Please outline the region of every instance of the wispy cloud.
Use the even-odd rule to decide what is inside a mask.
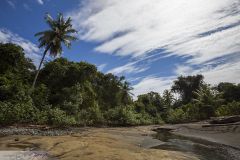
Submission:
[[[187,60],[178,66],[174,72],[176,75],[200,73],[205,75],[206,79],[209,83],[224,81],[234,81],[231,79],[236,79],[236,82],[240,82],[239,78],[236,74],[240,75],[238,62],[226,61],[220,64],[216,65],[217,59],[230,56],[236,53],[236,59],[240,57],[240,0],[210,0],[206,1],[202,0],[145,0],[120,0],[112,0],[100,1],[88,0],[81,3],[79,8],[67,14],[73,18],[73,24],[79,31],[79,35],[82,40],[89,41],[97,41],[99,45],[95,47],[95,51],[102,53],[112,54],[120,56],[129,56],[135,59],[140,59],[148,56],[158,49],[164,50],[157,56],[174,56],[187,58]],[[140,66],[130,60],[127,64],[114,68],[108,72],[119,74],[126,74],[144,71],[146,66]],[[137,93],[144,92],[150,88],[146,84],[150,82],[167,82],[160,77],[151,77],[144,79],[134,86],[136,88],[134,92]],[[225,71],[227,76],[221,77]],[[152,66],[149,63],[148,67]],[[141,87],[146,89],[140,89]]]
[[[102,64],[101,64],[97,66],[98,70],[103,71],[107,65],[106,63]]]
[[[37,2],[41,5],[45,4],[44,3],[43,0],[37,0]]]
[[[193,69],[193,67],[187,65],[185,66],[177,66],[176,72],[177,71],[179,71],[178,73],[176,74],[180,75],[192,75],[200,74],[204,75],[205,79],[208,83],[215,84],[217,84],[221,82],[226,82],[239,83],[240,77],[240,58],[237,54],[235,55],[234,55],[229,58],[229,57],[226,59],[221,59],[216,62],[218,63],[207,63],[202,66],[197,68],[198,69]],[[186,70],[182,74],[180,71],[182,71]]]
[[[80,31],[80,36],[83,40],[104,42],[95,48],[97,51],[107,53],[114,53],[121,56],[130,55],[136,57],[145,55],[158,48],[164,48],[173,55],[182,56],[188,56],[192,57],[191,63],[201,63],[229,53],[239,51],[237,39],[240,35],[239,17],[240,5],[240,1],[236,0],[211,0],[207,1],[197,0],[156,0],[144,1],[146,0],[131,1],[127,0],[95,1],[91,0],[82,4],[79,10],[74,11],[70,14],[73,18],[74,24]],[[230,13],[235,8],[235,14]]]
[[[143,78],[140,82],[133,86],[134,90],[133,91],[134,96],[136,97],[138,95],[147,93],[152,91],[160,93],[163,93],[164,90],[169,89],[170,89],[173,81],[175,77],[158,77],[151,76]]]
[[[29,7],[29,5],[25,3],[24,3],[23,6],[26,10],[31,11],[33,10]]]
[[[15,3],[13,1],[9,0],[5,1],[14,9],[16,8]]]
[[[26,54],[26,57],[31,58],[35,64],[36,65],[38,65],[41,57],[39,54],[40,51],[38,47],[33,43],[28,40],[25,39],[21,37],[17,34],[15,34],[10,31],[9,30],[0,28],[0,43],[14,43],[21,46],[24,50]]]
[[[240,77],[240,61],[235,61],[235,62],[223,64],[213,68],[204,68],[203,70],[199,71],[196,72],[204,75],[205,79],[208,83],[215,84],[219,84],[217,83],[224,82],[239,83]]]
[[[125,74],[136,73],[134,74],[139,73],[145,71],[150,68],[147,66],[137,66],[136,63],[138,62],[131,62],[129,63],[128,63],[124,65],[114,68],[108,71],[108,73],[111,73],[119,75]]]
[[[193,68],[189,66],[185,65],[178,65],[175,70],[175,72],[174,70],[175,74],[181,76],[179,75],[183,75],[183,76],[191,74],[193,72]]]

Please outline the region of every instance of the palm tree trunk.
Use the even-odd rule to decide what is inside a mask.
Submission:
[[[44,59],[49,48],[50,47],[47,47],[44,52],[41,60],[36,74],[32,85],[32,92],[34,90],[36,82],[37,79],[42,65]]]

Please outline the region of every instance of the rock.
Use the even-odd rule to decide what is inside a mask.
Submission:
[[[226,124],[231,123],[240,122],[240,115],[236,115],[236,116],[221,117],[216,117],[210,118],[212,119],[208,122],[211,124]]]

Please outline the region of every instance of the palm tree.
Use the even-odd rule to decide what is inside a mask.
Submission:
[[[210,116],[215,116],[215,113],[216,107],[220,106],[222,104],[223,100],[221,97],[222,95],[215,90],[210,88],[210,86],[205,84],[192,94],[194,94],[197,96],[193,100],[194,103],[199,105],[200,106],[199,110],[200,109],[199,113],[201,117],[201,118],[206,119],[212,117]]]
[[[172,105],[175,99],[174,100],[174,96],[170,90],[164,90],[163,95],[163,99],[167,109],[169,109]]]
[[[124,82],[122,85],[122,103],[123,101],[124,105],[127,105],[130,101],[131,103],[131,95],[133,95],[133,93],[129,92],[134,88],[130,87],[130,83],[129,83],[125,81]]]
[[[65,21],[62,14],[60,13],[59,12],[57,19],[55,20],[48,14],[46,14],[45,19],[47,24],[49,25],[50,29],[38,33],[34,35],[36,36],[40,36],[38,40],[40,44],[39,43],[39,48],[43,48],[45,49],[41,60],[36,74],[32,85],[32,89],[34,89],[36,81],[38,77],[43,61],[48,51],[51,56],[56,57],[57,55],[62,53],[62,43],[64,43],[69,49],[71,45],[71,41],[73,41],[77,39],[77,38],[71,35],[72,34],[77,32],[76,30],[72,28],[71,19],[70,17]]]

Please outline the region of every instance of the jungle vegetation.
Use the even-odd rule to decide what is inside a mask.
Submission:
[[[174,81],[170,90],[165,90],[163,94],[152,92],[138,96],[134,101],[131,94],[132,87],[123,77],[119,77],[109,73],[105,74],[97,70],[95,65],[85,62],[74,62],[70,61],[65,58],[57,58],[49,62],[45,62],[43,66],[39,71],[39,75],[34,90],[32,90],[32,83],[37,72],[35,67],[31,60],[25,57],[24,51],[20,46],[9,43],[4,44],[0,44],[0,125],[25,124],[35,124],[59,126],[119,126],[140,125],[170,123],[180,123],[196,121],[208,119],[215,116],[223,116],[240,114],[240,84],[236,84],[224,82],[214,86],[211,86],[205,82],[203,75],[185,76],[180,76]]]

